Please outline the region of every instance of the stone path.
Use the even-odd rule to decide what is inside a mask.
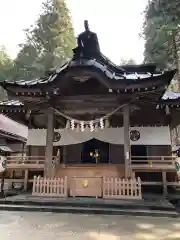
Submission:
[[[123,216],[90,215],[70,214],[35,213],[21,212],[0,212],[0,235],[3,240],[41,240],[107,240],[180,240],[180,219],[156,218],[135,217]]]

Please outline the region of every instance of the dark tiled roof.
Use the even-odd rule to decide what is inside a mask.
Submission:
[[[43,78],[28,80],[6,81],[0,84],[5,87],[14,85],[24,87],[32,87],[40,85],[45,85],[49,88],[49,84],[57,80],[59,81],[65,79],[65,81],[68,77],[76,79],[91,78],[93,77],[101,79],[108,88],[111,85],[112,88],[120,88],[128,85],[129,84],[141,84],[141,80],[143,81],[143,85],[146,81],[153,80],[156,82],[160,79],[160,85],[169,83],[173,77],[176,71],[174,70],[165,72],[161,71],[158,71],[155,64],[128,65],[118,66],[112,62],[104,55],[100,51],[99,43],[97,35],[89,30],[85,29],[78,37],[77,46],[73,51],[73,57],[62,66],[58,69],[55,70]]]
[[[17,122],[1,114],[0,115],[0,131],[7,134],[16,136],[17,138],[21,137],[19,138],[27,139],[28,133],[28,127]]]
[[[111,61],[106,58],[101,56],[101,59],[84,59],[81,61],[72,59],[58,69],[54,70],[48,77],[42,79],[26,80],[9,81],[5,81],[4,84],[16,85],[24,87],[32,87],[40,84],[41,85],[47,84],[53,82],[59,76],[66,71],[70,72],[71,70],[73,71],[77,69],[80,71],[81,69],[83,70],[85,68],[90,70],[88,71],[97,71],[104,75],[107,79],[113,83],[117,84],[117,82],[122,81],[127,83],[131,81],[131,82],[136,83],[136,81],[141,80],[152,80],[153,76],[155,79],[164,75],[169,72],[162,72],[156,71],[156,66],[154,65],[128,65],[120,67],[115,66]],[[175,72],[171,75],[173,76]],[[170,75],[168,78],[171,77]]]

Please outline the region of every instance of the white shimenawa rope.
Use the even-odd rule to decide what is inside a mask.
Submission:
[[[93,123],[99,123],[101,119],[102,120],[103,120],[107,119],[115,113],[120,109],[124,107],[124,106],[128,104],[126,103],[124,104],[119,106],[115,109],[106,115],[100,118],[88,121],[78,120],[79,119],[74,119],[68,116],[56,109],[51,107],[51,109],[53,109],[57,114],[62,116],[68,120],[71,121],[75,121],[73,122],[79,124],[83,122],[85,124],[90,124],[93,120]]]

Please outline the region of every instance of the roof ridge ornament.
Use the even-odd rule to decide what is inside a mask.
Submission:
[[[85,31],[90,31],[89,26],[88,20],[84,20],[84,25]]]
[[[95,33],[91,31],[90,32],[88,20],[84,20],[84,25],[85,31],[80,34],[79,35],[77,38],[77,44],[78,46],[73,50],[74,52],[74,57],[75,59],[80,58],[98,58],[99,55],[100,57],[100,47],[98,38],[96,33]]]

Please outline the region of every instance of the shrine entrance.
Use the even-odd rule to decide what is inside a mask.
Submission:
[[[147,147],[144,145],[133,145],[135,146],[131,146],[131,153],[132,157],[131,157],[135,164],[146,164],[148,163],[147,152]],[[143,172],[145,171],[136,172],[135,173],[136,178],[140,177],[141,181],[144,182],[161,182],[162,180],[162,176],[161,172],[149,171]],[[157,193],[161,192],[161,187],[157,186],[146,185],[142,186],[142,191],[145,193],[153,192],[154,193],[158,192]],[[134,161],[139,160],[136,162]]]
[[[96,139],[93,139],[88,141],[83,144],[83,148],[81,156],[81,163],[85,163],[83,164],[90,163],[98,164],[101,163],[109,163],[109,143],[103,142]]]

